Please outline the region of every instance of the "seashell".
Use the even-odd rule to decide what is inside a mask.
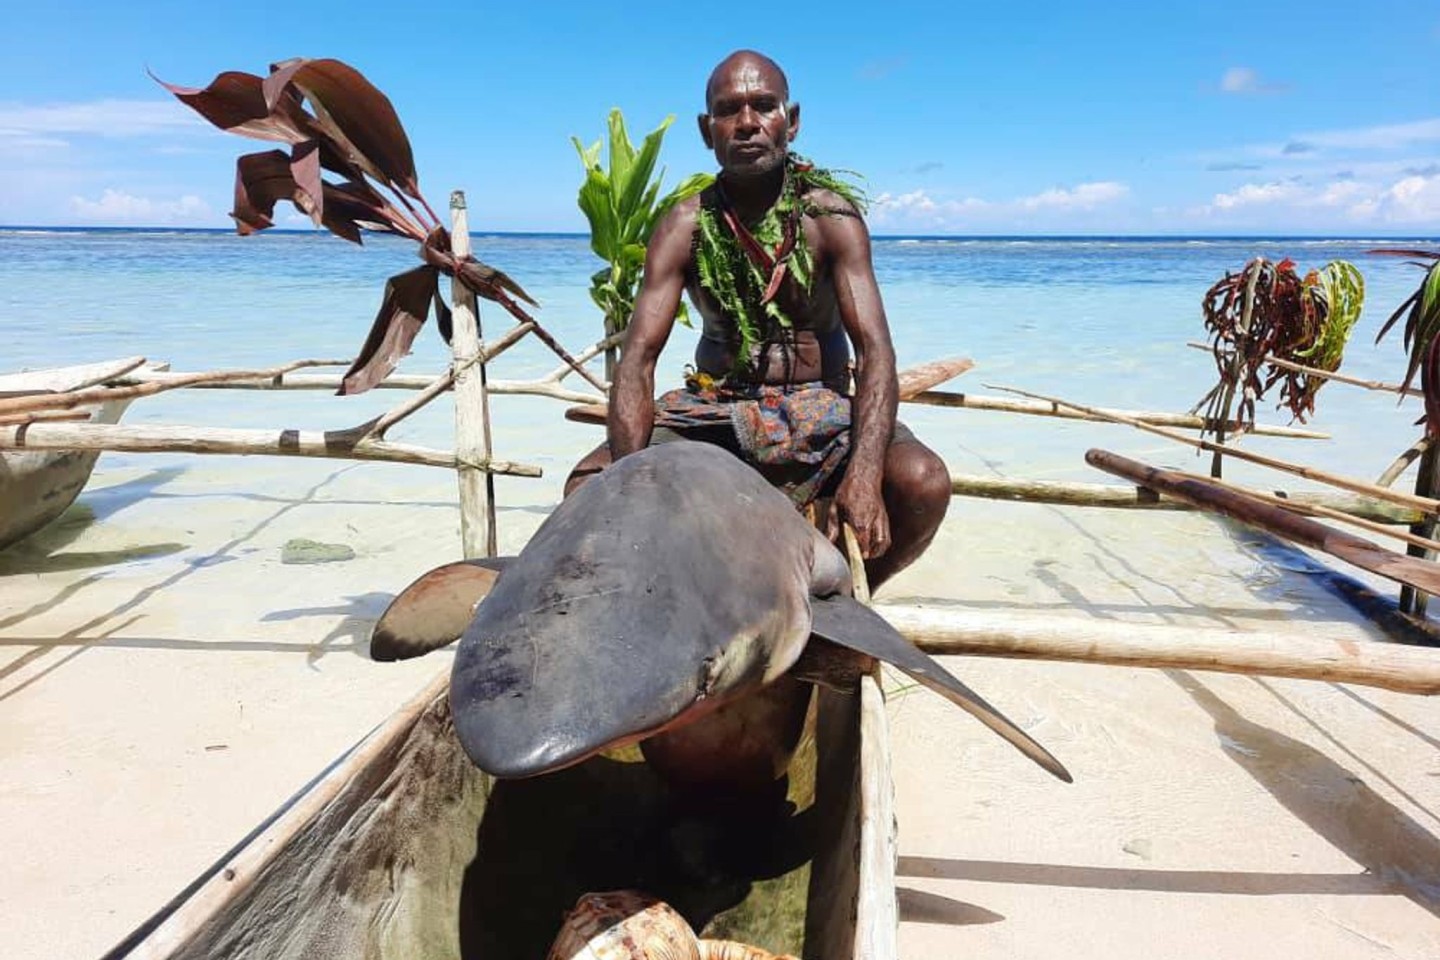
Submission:
[[[668,904],[637,890],[583,894],[563,921],[561,929],[547,955],[547,960],[701,960],[698,939],[686,920]]]
[[[791,955],[778,956],[760,948],[726,940],[699,940],[686,920],[668,904],[640,891],[622,890],[582,895],[573,909],[566,914],[560,931],[547,954],[547,960],[798,960]]]

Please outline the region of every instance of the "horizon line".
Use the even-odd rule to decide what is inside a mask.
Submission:
[[[1215,239],[1234,240],[1265,240],[1318,239],[1344,241],[1409,239],[1440,243],[1440,236],[1421,233],[1377,233],[1342,234],[1331,232],[1275,233],[939,233],[870,233],[873,240],[1093,240],[1097,239],[1120,240]],[[215,227],[163,225],[65,224],[0,224],[0,232],[36,231],[65,232],[98,231],[121,232],[178,232],[238,235],[233,227]],[[589,239],[590,232],[559,230],[470,230],[471,237],[531,237]],[[330,236],[328,231],[316,228],[287,228],[275,227],[262,232],[273,234]],[[367,239],[409,239],[398,235],[366,231]]]

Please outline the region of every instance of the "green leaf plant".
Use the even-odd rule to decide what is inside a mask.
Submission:
[[[692,174],[663,197],[659,196],[665,169],[655,172],[664,134],[675,118],[671,115],[645,137],[637,150],[631,141],[620,109],[609,111],[607,166],[601,165],[602,139],[586,148],[576,136],[571,138],[585,172],[577,203],[589,222],[592,251],[608,265],[591,276],[590,296],[603,315],[606,338],[624,331],[630,320],[643,273],[647,245],[658,223],[677,203],[700,192],[714,180],[710,174]],[[619,350],[613,347],[607,351],[606,379],[612,379]],[[682,301],[676,319],[689,326],[688,312]]]
[[[1426,432],[1430,438],[1440,437],[1440,252],[1405,249],[1377,249],[1368,251],[1373,254],[1405,257],[1425,272],[1418,286],[1400,305],[1382,327],[1376,339],[1377,344],[1402,316],[1407,316],[1403,333],[1403,344],[1409,356],[1403,388],[1409,389],[1418,371],[1424,400]]]

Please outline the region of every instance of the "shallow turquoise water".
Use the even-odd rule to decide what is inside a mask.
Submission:
[[[1203,337],[1198,305],[1206,287],[1253,256],[1292,257],[1306,270],[1340,256],[1360,265],[1368,285],[1367,304],[1343,369],[1366,378],[1397,380],[1405,361],[1398,335],[1373,345],[1378,327],[1418,280],[1418,271],[1400,261],[1364,253],[1381,241],[1293,239],[879,239],[875,243],[875,261],[901,365],[956,353],[974,357],[978,368],[950,387],[980,393],[985,383],[1003,383],[1095,404],[1146,409],[1187,410],[1215,380],[1209,357],[1183,344]],[[299,357],[343,357],[354,353],[367,331],[386,277],[416,263],[413,245],[381,236],[358,248],[324,235],[273,233],[246,239],[220,232],[5,230],[0,230],[0,316],[7,334],[0,369],[9,370],[138,354],[169,361],[176,370],[275,365]],[[1098,443],[1122,450],[1172,450],[1164,442],[1120,428],[982,413],[906,407],[901,414],[958,469],[1102,480],[1080,460],[1086,447]],[[600,320],[585,291],[598,262],[579,236],[477,236],[477,255],[511,274],[543,304],[537,316],[574,351],[596,339]],[[323,428],[357,423],[400,399],[394,391],[341,399],[318,394],[187,391],[137,403],[125,421]],[[1256,443],[1258,447],[1372,477],[1415,436],[1416,405],[1334,384],[1321,393],[1314,425],[1335,435],[1332,443]],[[597,429],[563,423],[554,401],[496,398],[496,455],[539,462],[547,468],[547,491],[576,453],[601,439]],[[496,362],[491,377],[529,378],[554,368],[554,357],[533,341]],[[398,433],[397,438],[445,446],[450,434],[449,409],[441,404]],[[403,370],[429,373],[443,368],[446,350],[434,330],[424,330]],[[660,367],[659,383],[676,382],[696,335],[678,327]],[[488,330],[508,328],[511,320],[492,305],[482,315]],[[1169,462],[1195,463],[1182,447],[1174,447]],[[135,457],[111,454],[107,466],[135,463]]]

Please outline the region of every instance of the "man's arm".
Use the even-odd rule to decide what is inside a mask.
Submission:
[[[607,435],[612,461],[648,446],[654,423],[654,377],[656,364],[672,329],[683,289],[698,200],[681,202],[671,210],[656,228],[648,245],[644,272],[633,315],[627,328],[621,359],[612,385],[607,422]]]
[[[841,519],[854,526],[863,554],[869,559],[883,555],[890,547],[890,529],[881,490],[886,456],[892,438],[898,403],[898,385],[894,351],[871,258],[871,247],[867,227],[858,216],[825,216],[826,248],[832,258],[833,277],[841,319],[855,351],[857,374],[852,409],[852,451],[845,475],[838,489],[830,522],[830,535],[837,538]]]

